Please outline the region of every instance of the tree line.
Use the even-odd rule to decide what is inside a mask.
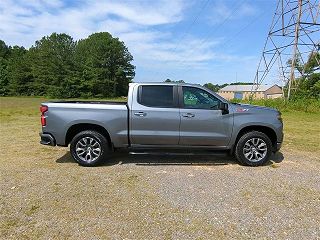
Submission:
[[[87,38],[75,42],[70,35],[53,33],[49,36],[46,36],[35,42],[33,46],[28,49],[20,46],[8,46],[4,41],[0,40],[0,96],[47,96],[55,98],[75,98],[79,97],[83,98],[98,97],[104,98],[124,96],[127,96],[128,85],[133,79],[135,75],[135,66],[132,64],[133,58],[124,43],[107,32],[93,33]],[[296,68],[304,77],[297,79],[299,85],[298,90],[294,92],[293,98],[320,98],[320,82],[319,63],[320,55],[318,51],[310,54],[308,61],[304,64],[296,60]],[[204,86],[216,92],[229,84],[221,84],[206,83]],[[176,80],[166,79],[165,82],[185,82],[182,80]],[[231,84],[251,84],[253,83],[236,82]],[[283,87],[286,93],[287,86]],[[290,59],[287,64],[291,65]]]
[[[219,85],[221,84],[205,83],[203,86],[215,92],[217,92],[224,87],[230,85],[251,85],[254,83],[246,82],[233,82],[235,83],[226,84],[228,83],[223,84]],[[168,78],[163,82],[172,83],[185,83],[185,81],[183,80],[172,80]]]
[[[87,38],[75,42],[70,35],[53,33],[49,36],[46,36],[35,42],[33,46],[28,49],[20,46],[8,46],[4,41],[0,40],[0,95],[5,96],[46,96],[58,98],[91,97],[115,97],[127,95],[128,83],[131,82],[135,75],[135,66],[132,64],[133,58],[124,43],[107,32],[93,33]]]

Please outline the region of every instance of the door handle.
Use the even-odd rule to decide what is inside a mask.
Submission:
[[[145,112],[135,112],[134,115],[136,116],[143,117],[147,115]]]
[[[195,117],[195,114],[189,113],[185,113],[187,114],[183,114],[182,116],[187,118],[191,118]]]

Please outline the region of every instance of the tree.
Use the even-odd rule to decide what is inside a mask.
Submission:
[[[230,83],[230,85],[252,85],[255,83],[251,82],[232,82],[234,83]]]
[[[8,77],[8,90],[10,95],[33,95],[32,92],[33,92],[31,83],[33,79],[31,73],[30,65],[26,57],[27,51],[24,47],[15,46],[11,47],[7,65]]]
[[[309,56],[307,63],[304,65],[305,71],[306,73],[310,73],[314,72],[314,71],[319,69],[320,65],[319,66],[320,58],[320,53],[318,52],[312,52]]]
[[[169,82],[176,83],[185,83],[185,81],[183,80],[172,80],[168,78],[163,82],[171,83]]]
[[[10,52],[10,48],[7,46],[3,40],[0,40],[0,58],[2,58],[6,59],[8,56]]]
[[[86,39],[75,42],[70,35],[53,33],[49,36],[46,36],[38,41],[28,50],[22,47],[16,46],[12,47],[6,45],[4,41],[0,40],[0,95],[36,95],[62,98],[79,97],[106,97],[127,95],[128,83],[131,82],[135,74],[134,70],[135,68],[131,63],[133,58],[124,43],[117,38],[113,38],[109,33],[97,33],[91,35]]]
[[[315,70],[319,69],[320,55],[320,54],[318,51],[314,51],[309,54],[308,59],[304,65],[302,61],[301,60],[301,55],[299,54],[296,55],[295,66],[295,67],[299,72],[302,75],[306,74],[310,74],[314,72]],[[287,65],[290,66],[291,66],[292,62],[292,58],[287,61]]]
[[[0,40],[0,95],[3,96],[8,95],[8,77],[7,64],[7,60],[10,50],[10,48],[6,45],[4,41]]]
[[[319,70],[320,66],[319,64],[320,58],[320,53],[318,52],[312,52],[309,56],[307,62],[304,64],[302,64],[298,57],[296,62],[295,67],[300,73],[302,77],[296,79],[298,86],[297,90],[292,94],[292,99],[302,98],[304,99],[309,98],[313,98],[320,99],[320,73],[317,73],[314,71]],[[289,60],[287,64],[291,64],[291,60]]]
[[[0,57],[0,96],[5,96],[9,94],[8,83],[9,83],[8,80],[7,61],[5,58],[1,57]]]
[[[220,89],[219,85],[215,85],[211,83],[207,83],[203,85],[205,87],[215,92],[216,92]]]
[[[205,87],[215,92],[217,92],[222,88],[228,85],[229,84],[223,84],[221,85],[217,84],[207,83],[203,85]]]
[[[76,60],[78,71],[78,75],[81,82],[81,92],[89,92],[92,96],[107,97],[122,96],[127,94],[128,87],[128,83],[130,83],[135,75],[134,71],[135,67],[131,64],[133,58],[124,43],[117,38],[113,38],[112,35],[106,32],[99,33],[94,33],[87,38],[79,41],[76,48]]]
[[[79,96],[78,89],[78,82],[76,77],[74,57],[76,42],[73,41],[72,37],[66,34],[61,34],[53,33],[49,36],[44,37],[40,40],[35,42],[35,45],[29,49],[28,58],[31,65],[31,72],[34,79],[33,84],[34,94],[39,95],[49,95],[53,97],[75,97]]]

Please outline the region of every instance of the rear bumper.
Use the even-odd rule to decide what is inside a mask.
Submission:
[[[56,142],[54,138],[51,134],[45,133],[41,133],[39,134],[41,138],[40,143],[41,144],[43,145],[56,146]]]

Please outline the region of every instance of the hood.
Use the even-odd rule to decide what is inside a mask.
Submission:
[[[257,112],[266,111],[279,112],[278,110],[270,107],[260,106],[248,104],[235,103],[231,103],[236,113],[237,112],[241,112],[252,111]]]

